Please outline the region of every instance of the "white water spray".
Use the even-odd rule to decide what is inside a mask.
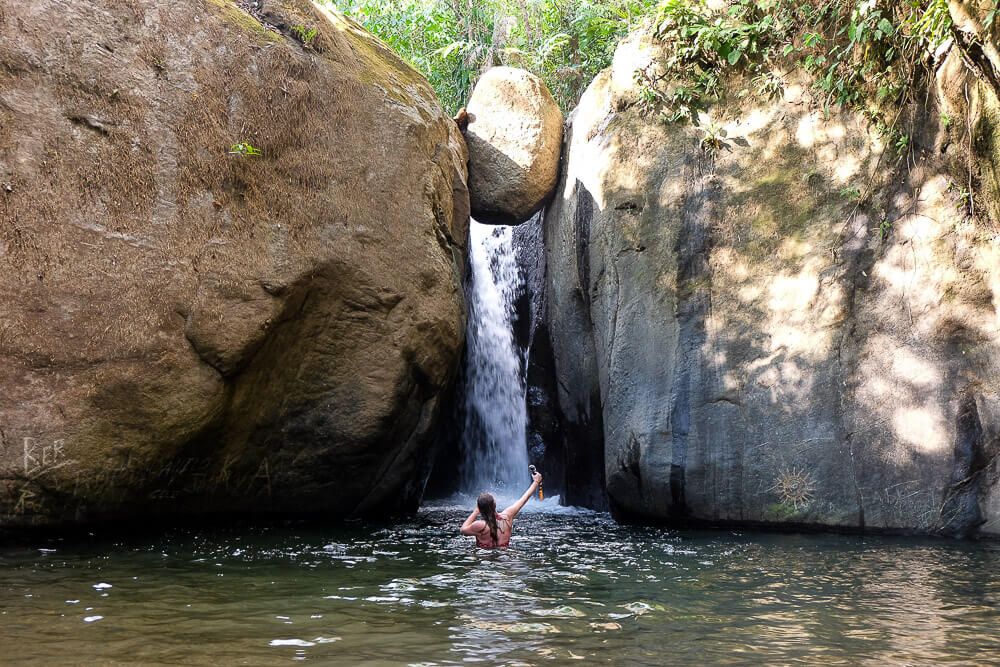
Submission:
[[[470,259],[472,278],[470,294],[470,314],[467,332],[467,374],[464,458],[461,467],[461,492],[473,494],[486,489],[504,497],[516,497],[530,481],[527,461],[525,392],[521,355],[515,342],[512,327],[516,300],[521,284],[510,227],[485,225],[470,221]]]

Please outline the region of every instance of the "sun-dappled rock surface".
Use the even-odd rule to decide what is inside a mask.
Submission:
[[[301,0],[245,3],[254,16],[228,0],[0,0],[0,524],[29,524],[170,512],[271,511],[357,513],[410,507],[418,500],[427,471],[424,454],[442,393],[454,376],[462,345],[464,310],[461,281],[468,214],[464,141],[422,78],[358,26]]]
[[[639,33],[620,47],[613,67],[592,84],[570,119],[563,178],[546,213],[546,324],[554,354],[562,427],[569,447],[604,446],[603,473],[611,505],[624,514],[683,521],[811,525],[944,533],[953,535],[1000,534],[1000,365],[1000,242],[987,216],[969,217],[967,189],[971,172],[985,184],[980,199],[995,207],[991,186],[997,143],[978,140],[996,133],[996,91],[966,70],[956,47],[938,64],[937,85],[914,135],[912,159],[900,161],[861,117],[839,110],[826,117],[807,80],[790,76],[778,100],[715,106],[700,125],[665,124],[642,110],[632,74],[655,54],[656,45]],[[962,123],[941,123],[941,117],[970,119],[972,139]]]
[[[480,222],[495,224],[521,224],[541,208],[555,187],[559,172],[563,119],[561,111],[545,85],[538,77],[524,70],[511,67],[493,67],[486,72],[477,83],[467,108],[469,122],[465,133],[469,151],[469,186],[473,216]]]

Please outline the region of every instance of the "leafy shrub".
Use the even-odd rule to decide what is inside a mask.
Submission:
[[[655,31],[666,55],[647,71],[636,72],[645,104],[659,109],[666,121],[697,120],[697,114],[721,95],[720,78],[729,70],[747,74],[752,87],[741,94],[775,95],[782,86],[779,73],[797,65],[814,77],[816,87],[824,94],[825,106],[841,105],[862,111],[901,156],[909,150],[909,137],[898,124],[899,110],[921,90],[920,79],[930,74],[930,55],[950,35],[951,23],[946,0],[905,0],[893,3],[876,0],[735,0],[722,9],[713,10],[702,0],[663,0],[656,10]]]

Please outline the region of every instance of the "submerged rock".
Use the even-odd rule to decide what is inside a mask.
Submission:
[[[253,511],[361,513],[414,506],[426,476],[426,450],[442,392],[454,377],[463,341],[464,301],[460,287],[468,216],[464,141],[421,77],[355,24],[302,0],[255,3],[252,16],[230,0],[150,0],[142,2],[41,0],[6,4],[0,14],[0,184],[0,356],[0,524],[26,524],[162,513]]]
[[[958,53],[952,53],[938,75],[942,90],[911,139],[919,161],[894,167],[864,119],[843,110],[826,117],[807,80],[789,79],[779,100],[709,109],[704,129],[661,121],[641,111],[633,81],[636,56],[654,45],[640,38],[624,45],[613,69],[597,77],[570,119],[566,168],[546,218],[546,321],[556,366],[560,419],[565,432],[601,431],[609,501],[619,513],[679,521],[781,524],[968,534],[1000,534],[1000,329],[995,308],[1000,299],[1000,257],[994,229],[967,216],[951,179],[968,168],[954,143],[965,130],[938,123],[940,117],[966,118],[966,85],[975,104],[997,109],[995,92],[964,70]]]
[[[562,138],[563,117],[561,111],[545,85],[538,77],[524,70],[510,67],[494,67],[487,71],[477,83],[467,108],[468,125],[465,134],[469,150],[469,187],[473,217],[481,222],[495,224],[519,224],[526,221],[543,206],[555,187],[558,175]]]

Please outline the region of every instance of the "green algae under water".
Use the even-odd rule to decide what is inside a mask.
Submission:
[[[595,663],[633,665],[746,663],[867,664],[981,664],[1000,660],[1000,544],[828,535],[777,535],[742,531],[686,532],[615,524],[607,515],[557,508],[548,501],[519,517],[510,550],[475,550],[456,530],[469,509],[454,504],[425,508],[413,519],[387,524],[357,523],[340,527],[299,524],[172,529],[109,540],[76,541],[40,538],[30,546],[0,548],[0,664],[278,664],[299,660],[342,665],[543,664]]]

